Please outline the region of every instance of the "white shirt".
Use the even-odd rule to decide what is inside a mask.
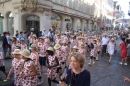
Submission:
[[[46,34],[45,31],[42,31],[42,35],[44,38]]]
[[[11,41],[11,37],[10,36],[6,36],[8,44],[12,45],[11,44],[12,42]]]
[[[102,45],[107,45],[109,40],[109,38],[107,37],[105,38],[104,36],[102,39]]]

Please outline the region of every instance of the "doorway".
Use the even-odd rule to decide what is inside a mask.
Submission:
[[[30,32],[32,28],[34,28],[34,32],[33,30],[34,34],[36,34],[38,38],[40,31],[40,20],[39,16],[33,15],[30,16],[27,16],[26,19],[26,23],[27,31],[29,31]]]

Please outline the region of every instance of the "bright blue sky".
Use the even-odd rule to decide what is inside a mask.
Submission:
[[[126,18],[129,18],[128,13],[129,8],[129,4],[130,0],[112,0],[114,1],[118,1],[121,6],[122,10],[124,11]]]

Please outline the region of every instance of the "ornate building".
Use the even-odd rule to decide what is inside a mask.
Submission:
[[[98,30],[100,29],[99,25],[101,12],[101,6],[100,8],[101,2],[103,0],[4,0],[0,0],[0,28],[1,30],[0,31],[10,31],[13,35],[16,30],[21,31],[29,31],[29,28],[35,28],[37,33],[42,30],[45,29],[48,31],[49,29],[53,27],[55,29],[60,32],[64,32],[67,28],[68,29],[78,30],[79,28],[83,30]],[[97,8],[98,6],[98,10]]]

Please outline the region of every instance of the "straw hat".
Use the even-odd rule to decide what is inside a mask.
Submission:
[[[21,44],[17,43],[19,44],[16,44],[17,49],[18,48],[21,48]]]
[[[33,43],[29,49],[31,50],[32,49],[36,49],[36,45],[34,44]]]
[[[79,46],[81,47],[85,47],[85,45],[83,43]]]
[[[61,46],[59,44],[55,44],[54,49],[56,49],[56,50],[60,48]]]
[[[65,41],[64,39],[62,43],[66,43],[66,39]]]
[[[46,38],[43,37],[41,37],[39,38],[44,40]]]
[[[24,38],[21,38],[21,41],[24,41]]]
[[[14,38],[16,38],[16,36],[11,37]]]
[[[34,33],[33,37],[37,37]]]
[[[49,37],[47,34],[45,37]]]
[[[30,58],[30,51],[26,49],[25,49],[21,51],[20,54],[25,57],[28,58]]]
[[[73,49],[78,49],[78,47],[77,46],[73,46]]]
[[[57,36],[60,36],[60,34],[57,34]]]
[[[15,49],[13,53],[12,51],[12,54],[20,54],[20,49]]]
[[[49,47],[47,50],[47,51],[51,51],[54,52],[54,51],[53,47]]]

